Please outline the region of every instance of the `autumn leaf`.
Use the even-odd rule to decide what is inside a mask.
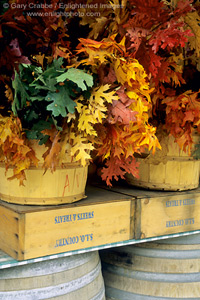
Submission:
[[[94,147],[91,142],[90,144],[88,141],[88,139],[80,135],[77,135],[73,140],[73,144],[71,148],[71,154],[74,158],[76,161],[80,161],[80,162],[83,166],[87,166],[86,165],[89,159],[91,159],[90,153],[94,148]]]
[[[132,111],[129,107],[130,104],[128,103],[127,105],[123,103],[120,101],[114,101],[111,108],[110,109],[110,113],[108,117],[108,122],[112,124],[119,122],[124,124],[127,125],[131,122],[135,122],[137,120],[135,116],[139,113],[136,111]]]
[[[107,185],[109,186],[113,186],[112,185],[111,181],[115,179],[116,180],[118,181],[119,178],[124,179],[125,179],[124,175],[127,173],[132,174],[134,177],[139,178],[139,169],[138,171],[139,164],[133,157],[129,157],[126,159],[125,159],[122,157],[119,158],[115,156],[116,157],[111,157],[110,159],[106,161],[105,166],[106,167],[103,167],[101,171],[102,175],[101,176],[102,180],[105,180]]]
[[[62,57],[68,60],[70,59],[71,55],[71,53],[68,47],[62,47],[62,46],[57,44],[57,46],[56,44],[53,48],[53,58],[56,59],[59,57]]]
[[[197,55],[198,58],[200,54],[200,27],[199,25],[200,21],[200,17],[197,11],[194,11],[187,14],[184,19],[186,23],[193,33],[193,35],[188,38],[188,39],[191,49],[194,49],[196,55]]]
[[[25,136],[22,131],[21,123],[19,119],[12,116],[10,117],[6,117],[0,116],[0,151],[1,155],[0,160],[5,162],[6,171],[9,167],[13,167],[13,176],[11,176],[7,179],[11,180],[16,178],[19,179],[19,184],[24,186],[24,180],[26,179],[25,174],[25,170],[32,165],[37,166],[38,164],[38,159],[36,158],[34,150],[32,148],[25,144]]]
[[[162,101],[166,106],[166,112],[167,112],[165,124],[165,128],[169,133],[173,135],[180,148],[186,151],[187,145],[189,153],[193,142],[192,139],[192,132],[191,128],[195,126],[199,126],[200,122],[199,118],[200,112],[200,99],[198,98],[199,92],[193,92],[189,90],[182,94],[176,97],[176,96],[172,97],[168,97]]]
[[[159,69],[161,66],[162,57],[161,57],[153,52],[152,49],[149,49],[149,72],[153,75],[151,76],[156,77],[158,73]]]
[[[130,45],[127,50],[130,50],[134,52],[135,53],[137,52],[144,38],[146,38],[149,33],[149,30],[142,28],[132,27],[134,28],[128,28],[127,31],[126,36],[128,36],[129,37]]]
[[[177,48],[178,46],[185,47],[186,43],[188,42],[188,38],[189,36],[193,36],[193,34],[190,29],[184,30],[184,22],[179,22],[175,20],[171,19],[167,24],[166,28],[159,28],[152,36],[149,41],[149,45],[152,45],[152,49],[154,53],[157,53],[160,48],[163,49],[167,48],[169,51],[174,48]]]
[[[97,135],[97,134],[94,128],[94,124],[98,123],[97,122],[96,118],[91,114],[91,110],[85,105],[85,106],[78,102],[77,101],[77,106],[76,108],[79,113],[78,124],[78,128],[80,131],[84,131],[89,135]],[[78,99],[81,100],[81,98]]]
[[[129,105],[135,100],[130,99],[127,94],[126,88],[125,86],[121,86],[118,90],[117,88],[116,94],[118,95],[121,102],[127,105]]]
[[[178,0],[180,1],[175,1],[176,6],[175,7],[173,14],[174,14],[175,18],[177,18],[177,19],[184,16],[193,11],[193,9],[192,5],[191,5],[193,1],[191,0]]]
[[[94,125],[98,123],[102,123],[105,118],[107,117],[106,113],[108,109],[107,105],[105,104],[118,100],[118,96],[115,93],[115,91],[109,91],[110,86],[107,84],[96,88],[94,88],[88,101],[90,103],[87,105],[83,105],[82,102],[84,103],[84,99],[85,98],[81,97],[76,101],[77,103],[77,108],[76,108],[79,114],[78,123],[78,128],[80,131],[84,131],[89,135],[97,135],[97,134],[94,128]]]
[[[58,132],[55,130],[45,130],[41,133],[43,133],[46,135],[50,136],[52,143],[48,149],[43,155],[44,159],[43,168],[45,169],[45,173],[49,168],[51,171],[51,172],[55,171],[57,166],[59,165],[59,155],[61,150],[61,146],[59,142],[61,137],[60,136],[60,132]]]
[[[108,18],[104,16],[100,15],[102,16],[100,17],[95,18],[95,20],[91,20],[93,21],[89,23],[89,27],[92,29],[89,34],[88,37],[90,38],[94,37],[93,38],[96,40],[101,32],[103,31],[105,27],[108,22]],[[81,21],[81,25],[82,24],[84,25],[83,21]],[[88,24],[87,20],[85,23],[86,24]]]
[[[190,121],[188,122],[194,122],[195,116],[194,111],[186,111],[184,114],[185,116],[183,120],[182,126],[183,125],[184,126],[186,122]]]
[[[101,65],[98,70],[98,74],[100,83],[104,85],[107,84],[112,84],[116,82],[117,80],[115,72],[113,68],[111,67],[113,66],[109,66],[109,69],[106,68],[105,65]]]
[[[191,135],[191,131],[190,130],[188,131],[189,130],[186,130],[182,131],[180,135],[176,138],[175,137],[175,142],[177,143],[181,150],[183,150],[183,151],[188,153],[188,155],[191,155],[191,149],[193,142]]]

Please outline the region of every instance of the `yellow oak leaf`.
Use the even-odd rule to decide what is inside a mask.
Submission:
[[[88,139],[80,135],[79,135],[74,138],[72,147],[71,148],[71,154],[74,158],[76,161],[80,161],[80,163],[84,166],[86,165],[89,159],[91,159],[90,152],[90,151],[94,149],[94,146],[88,140]]]
[[[123,85],[126,83],[130,87],[135,89],[136,88],[140,91],[148,90],[149,86],[146,80],[147,76],[147,75],[142,65],[135,59],[131,59],[127,60],[123,58],[116,57],[114,61],[113,60],[113,65],[118,82],[122,84]]]
[[[195,36],[189,36],[188,38],[191,49],[194,49],[197,56],[198,58],[200,54],[200,27],[199,25],[200,21],[200,17],[197,11],[194,11],[187,14],[184,19],[187,24],[192,31],[194,35]]]
[[[28,168],[31,164],[37,166],[38,160],[35,155],[35,153],[32,148],[31,148],[25,144],[25,140],[20,120],[17,118],[11,116],[9,117],[4,117],[0,115],[0,154],[1,160],[5,162],[6,170],[11,166],[13,170],[13,176],[9,177],[10,180],[15,178],[19,179],[19,184],[23,186],[23,182],[25,179],[25,175],[24,170]]]
[[[97,135],[96,131],[94,129],[93,125],[97,123],[97,121],[91,113],[91,112],[87,106],[82,106],[80,114],[78,120],[78,128],[80,131],[84,131],[89,135]]]
[[[94,37],[92,38],[97,39],[99,35],[99,33],[101,33],[105,26],[108,21],[108,18],[104,16],[103,16],[96,18],[94,23],[94,19],[92,23],[90,23],[89,27],[92,28],[92,29],[88,36],[89,38]]]
[[[119,98],[116,94],[115,96],[116,91],[114,90],[112,91],[108,91],[110,87],[110,86],[108,83],[97,88],[95,88],[91,96],[90,100],[92,100],[92,99],[102,107],[102,105],[103,107],[105,102],[110,103],[112,103],[114,100],[118,100]]]
[[[78,123],[78,128],[80,131],[84,131],[89,135],[93,135],[97,136],[97,132],[94,129],[94,124],[101,123],[104,121],[102,120],[106,118],[107,107],[107,103],[111,103],[115,100],[117,100],[120,98],[116,95],[115,94],[115,90],[113,91],[108,91],[110,87],[108,84],[95,88],[92,92],[91,95],[88,101],[90,105],[83,105],[82,102],[84,102],[84,98],[80,97],[76,102],[77,103],[76,110],[77,110],[79,114]]]

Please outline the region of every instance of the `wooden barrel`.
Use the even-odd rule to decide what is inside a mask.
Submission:
[[[135,178],[130,174],[126,174],[126,179],[127,183],[131,185],[148,189],[176,191],[196,189],[199,185],[199,161],[190,156],[179,148],[179,147],[172,137],[167,136],[160,141],[163,150],[157,150],[155,154],[150,154],[144,158],[136,158],[139,163],[139,179]]]
[[[112,300],[169,300],[182,299],[195,300],[200,299],[200,234],[194,236],[165,240],[155,243],[142,243],[132,246],[121,247],[110,250],[102,250],[101,255],[103,274],[106,290],[106,300]]]
[[[90,252],[90,253],[75,255],[63,258],[60,258],[23,265],[0,270],[0,299],[5,300],[32,300],[47,299],[80,300],[105,300],[105,293],[104,284],[101,271],[101,266],[98,251]]]
[[[29,205],[53,205],[76,202],[81,199],[85,198],[85,189],[87,180],[88,166],[83,167],[80,163],[72,161],[71,156],[67,153],[62,167],[57,167],[53,173],[49,169],[44,175],[44,170],[41,162],[38,167],[31,167],[25,171],[26,179],[24,182],[24,186],[20,185],[18,179],[8,180],[9,177],[13,176],[13,171],[10,167],[5,175],[5,166],[2,162],[0,165],[0,199],[11,203]],[[39,160],[43,160],[42,156],[45,151],[43,147],[37,145],[34,149]]]

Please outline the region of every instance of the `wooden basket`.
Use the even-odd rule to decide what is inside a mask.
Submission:
[[[128,184],[148,189],[176,191],[195,189],[199,186],[199,160],[194,159],[186,153],[180,150],[179,146],[175,143],[172,137],[167,137],[161,141],[162,150],[158,150],[155,155],[151,154],[145,158],[137,158],[137,160],[140,164],[139,169],[139,174],[140,178],[138,179],[129,174],[126,174],[126,180]]]
[[[68,162],[72,160],[68,155],[64,164],[64,167],[59,167],[52,173],[49,169],[44,175],[44,170],[40,164],[38,168],[34,167],[31,167],[25,171],[26,177],[25,186],[20,186],[18,179],[10,180],[6,179],[13,175],[13,170],[10,168],[5,174],[5,165],[0,163],[0,199],[14,204],[47,205],[52,205],[75,202],[85,197],[85,189],[88,171],[88,166],[83,167],[78,162]],[[39,159],[41,156],[41,150],[36,153]]]

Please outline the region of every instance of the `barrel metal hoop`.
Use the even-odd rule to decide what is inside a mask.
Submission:
[[[29,264],[22,266],[17,267],[19,268],[13,268],[5,269],[1,270],[0,275],[0,280],[5,279],[9,279],[33,277],[42,276],[53,274],[66,271],[83,265],[94,259],[95,251],[93,255],[92,251],[91,253],[86,253],[81,256],[77,255],[71,256],[69,257],[59,258],[56,260],[42,261],[39,263],[35,263]]]
[[[98,294],[97,294],[91,299],[89,300],[101,300],[105,299],[105,288],[104,284],[103,284]]]
[[[131,248],[120,247],[122,252],[124,248],[125,252],[132,255],[132,256],[136,255],[139,256],[155,258],[174,259],[200,259],[200,249],[190,250],[170,250],[170,252],[167,248],[166,250],[162,249],[154,249],[148,248],[148,249],[141,247],[136,246],[138,247],[129,247]]]
[[[19,300],[25,299],[28,300],[32,300],[39,299],[37,300],[47,299],[60,296],[65,295],[80,289],[86,286],[95,280],[99,275],[101,271],[101,266],[100,261],[97,266],[89,273],[81,277],[76,279],[69,282],[63,283],[56,286],[52,286],[36,289],[28,290],[12,291],[4,292],[0,292],[0,299],[9,300],[14,300],[12,299]]]
[[[104,272],[108,272],[117,275],[124,277],[131,278],[137,280],[148,281],[155,282],[153,281],[159,282],[172,283],[176,282],[177,283],[183,283],[200,282],[200,273],[181,273],[183,274],[177,273],[173,273],[175,274],[169,273],[170,274],[162,273],[145,272],[141,271],[135,271],[129,270],[127,273],[127,269],[117,266],[118,267],[103,262],[102,264],[104,269]]]
[[[122,300],[120,299],[127,300],[164,300],[172,300],[172,298],[170,297],[161,297],[145,295],[138,294],[132,293],[125,291],[124,291],[109,287],[106,287],[106,295],[108,300],[110,299],[115,300]],[[200,299],[200,298],[187,298],[187,300],[196,300]],[[183,300],[185,299],[179,298],[179,300]]]

